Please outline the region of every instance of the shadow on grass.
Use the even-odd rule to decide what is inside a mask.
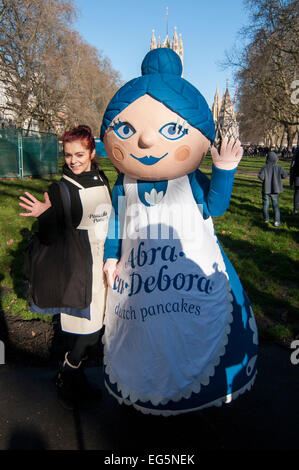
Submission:
[[[11,197],[15,199],[20,195],[22,195],[26,191],[36,193],[43,195],[44,192],[48,190],[49,185],[55,180],[54,174],[52,179],[44,178],[41,177],[24,180],[25,179],[20,179],[15,182],[3,180],[3,179],[0,180],[1,190],[1,198],[7,197]],[[32,180],[37,181],[40,184],[32,184]],[[10,192],[11,189],[14,192]]]
[[[29,311],[28,294],[28,283],[25,277],[24,270],[24,254],[30,238],[33,233],[29,230],[25,228],[20,231],[22,238],[15,249],[8,250],[8,255],[11,259],[10,268],[10,273],[13,283],[13,287],[11,290],[17,298],[16,302],[11,305],[17,305],[18,301],[23,300],[22,306],[25,302],[26,308],[26,312],[16,312],[12,313],[1,308],[0,327],[5,339],[8,361],[12,362],[41,365],[40,364],[56,363],[64,357],[66,346],[66,340],[65,336],[61,331],[59,319],[57,315],[50,318],[50,321],[46,321],[41,315],[31,315]],[[36,228],[37,221],[35,222],[32,229]]]
[[[238,258],[235,263],[231,260],[237,271],[243,285],[252,303],[259,306],[264,316],[273,322],[286,327],[291,331],[294,336],[299,335],[299,326],[298,309],[292,303],[290,297],[291,293],[295,290],[298,282],[299,262],[292,260],[289,256],[276,252],[272,252],[271,248],[263,248],[245,240],[234,240],[228,235],[219,233],[218,238],[225,252],[232,254],[231,258]],[[255,279],[256,273],[256,269],[260,274],[259,279]],[[242,267],[238,269],[237,263]],[[273,295],[269,290],[274,290]]]
[[[283,237],[288,234],[297,243],[299,243],[299,217],[298,215],[292,213],[292,210],[286,206],[287,200],[281,198],[280,203],[280,207],[281,223],[280,227],[274,227],[274,213],[271,207],[269,211],[270,219],[270,225],[265,225],[263,218],[262,202],[260,198],[260,205],[253,204],[251,200],[245,197],[232,196],[229,208],[227,212],[235,215],[237,214],[243,217],[247,216],[252,225],[258,227],[264,231],[271,232],[277,237]],[[298,230],[289,230],[290,228]]]
[[[0,339],[3,343],[4,349],[4,358],[0,357],[0,365],[2,364],[2,360],[5,364],[7,351],[6,351],[8,340],[8,330],[5,318],[5,315],[2,306],[2,301],[1,303],[2,295],[2,290],[1,283],[4,278],[3,274],[0,273]]]

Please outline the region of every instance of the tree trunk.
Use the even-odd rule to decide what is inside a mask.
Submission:
[[[291,151],[293,144],[293,143],[297,130],[296,126],[287,126],[287,147],[289,151]]]
[[[26,131],[26,135],[28,136],[30,129],[32,121],[32,118],[30,118],[28,122],[27,128]]]
[[[284,127],[282,134],[280,142],[279,149],[281,151],[283,147],[283,145],[285,134],[285,129]]]

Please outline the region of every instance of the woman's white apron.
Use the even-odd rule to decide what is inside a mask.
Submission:
[[[134,402],[138,400],[164,404],[171,399],[175,401],[199,391],[201,384],[207,384],[214,373],[214,369],[224,353],[231,322],[232,298],[224,263],[216,238],[211,217],[204,221],[201,209],[194,200],[188,176],[169,181],[165,196],[153,190],[144,198],[153,205],[147,207],[139,199],[137,181],[125,176],[124,185],[126,200],[126,215],[123,229],[122,254],[118,267],[113,289],[108,290],[105,321],[104,348],[106,371],[112,384],[116,383],[123,396]]]
[[[62,177],[67,179],[80,188],[79,193],[82,206],[82,218],[77,228],[80,230],[87,230],[90,244],[93,262],[92,271],[92,301],[90,305],[90,319],[81,318],[62,313],[61,316],[61,326],[63,331],[78,334],[89,334],[98,331],[103,325],[107,289],[102,270],[103,266],[103,250],[108,228],[108,223],[111,210],[111,202],[108,190],[105,185],[86,188],[67,176]]]

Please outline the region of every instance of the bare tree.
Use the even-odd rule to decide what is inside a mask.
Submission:
[[[72,0],[0,0],[0,77],[6,97],[5,109],[11,111],[16,117],[16,127],[23,127],[25,122],[38,121],[41,130],[55,129],[59,121],[64,127],[83,122],[89,124],[95,132],[99,132],[100,120],[106,104],[119,85],[119,75],[112,67],[108,59],[104,58],[97,50],[88,44],[71,27],[76,12]]]
[[[68,43],[67,50],[72,51],[66,57],[68,73],[64,75],[64,83],[65,95],[63,111],[65,118],[66,125],[69,127],[83,122],[89,125],[95,134],[99,134],[101,120],[107,104],[110,99],[120,85],[119,74],[112,67],[109,59],[103,58],[100,52],[96,48],[92,47],[81,38],[79,34],[73,31],[67,38]]]
[[[289,143],[291,143],[298,128],[299,118],[297,102],[292,101],[293,85],[298,73],[299,47],[299,5],[298,0],[244,0],[251,14],[251,21],[249,26],[243,29],[242,34],[249,44],[245,47],[240,55],[236,57],[228,56],[228,64],[237,67],[236,77],[239,82],[240,97],[238,104],[241,117],[240,129],[244,131],[245,125],[259,125],[264,138],[275,133],[281,134],[286,131]]]
[[[0,79],[3,83],[7,101],[5,107],[13,112],[16,116],[16,126],[21,127],[26,119],[34,118],[34,111],[36,107],[37,91],[42,73],[46,74],[46,70],[41,71],[42,67],[42,59],[45,55],[45,51],[50,45],[54,46],[53,42],[57,43],[57,33],[74,14],[72,0],[0,0],[0,10],[2,15],[0,27]]]

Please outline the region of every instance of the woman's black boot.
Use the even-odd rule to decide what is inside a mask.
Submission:
[[[60,368],[55,380],[57,392],[58,400],[61,405],[66,409],[73,410],[79,406],[80,402],[80,387],[78,387],[79,377],[81,374],[80,372],[81,362],[76,366],[72,365],[68,360],[68,353],[66,353],[64,361]]]

